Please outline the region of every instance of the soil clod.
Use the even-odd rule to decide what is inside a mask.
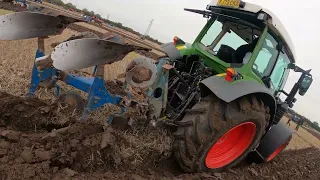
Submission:
[[[226,172],[213,174],[207,173],[184,174],[178,165],[172,153],[172,143],[173,139],[169,130],[162,128],[152,129],[145,126],[145,122],[137,120],[146,111],[145,106],[139,106],[146,100],[144,91],[129,87],[129,91],[137,102],[129,108],[127,115],[135,119],[134,123],[123,130],[112,125],[104,128],[108,112],[103,112],[105,116],[99,117],[95,113],[87,123],[78,123],[68,110],[61,108],[58,102],[33,98],[20,97],[24,88],[19,87],[19,91],[14,89],[16,95],[0,92],[0,179],[24,180],[51,179],[78,179],[82,180],[95,179],[108,179],[123,180],[132,179],[137,180],[152,179],[222,179],[226,180],[245,179],[311,179],[319,179],[320,175],[320,154],[318,149],[312,148],[300,150],[284,151],[270,163],[250,165],[243,165]],[[30,66],[7,68],[6,63],[11,63],[17,56],[8,56],[6,52],[0,57],[10,57],[0,62],[0,66],[4,69],[6,74],[17,73],[20,79],[10,79],[11,83],[26,85],[26,81],[31,77],[31,72],[24,69],[32,70]],[[119,81],[108,81],[107,86],[112,94],[127,96],[127,93],[122,89],[123,84]],[[19,12],[27,10],[20,6],[16,6],[11,3],[0,2],[0,8]],[[100,36],[104,35],[100,32],[94,31],[77,24],[67,27],[78,32],[90,31]],[[30,49],[19,53],[25,56],[22,60],[31,59],[28,63],[33,64],[33,55],[29,57]],[[138,51],[139,54],[156,59],[158,56],[151,52]],[[1,78],[1,87],[11,87],[4,74]],[[20,41],[12,46],[29,43],[29,40]],[[60,42],[65,39],[58,39],[49,41]],[[127,100],[128,105],[131,100]]]

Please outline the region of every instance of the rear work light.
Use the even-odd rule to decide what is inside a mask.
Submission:
[[[267,14],[265,13],[259,13],[257,17],[258,20],[263,20],[264,22],[267,18]]]
[[[175,36],[173,39],[174,46],[175,45],[185,45],[185,42],[181,39],[179,37]]]
[[[176,45],[178,40],[178,37],[176,35],[173,39],[174,44]]]
[[[231,82],[234,78],[235,77],[237,76],[237,73],[235,69],[231,68],[227,68],[226,73],[225,80],[228,80],[226,81]]]

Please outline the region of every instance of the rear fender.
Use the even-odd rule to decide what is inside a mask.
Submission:
[[[224,101],[228,103],[237,99],[244,96],[251,94],[255,94],[262,99],[263,103],[269,106],[270,112],[270,121],[271,123],[275,115],[276,105],[276,100],[274,99],[273,92],[272,92],[264,86],[256,82],[252,81],[239,81],[234,83],[230,83],[223,78],[221,77],[216,76],[212,76],[208,78],[201,81],[200,86],[203,94],[206,94],[211,92],[217,96],[219,98]]]

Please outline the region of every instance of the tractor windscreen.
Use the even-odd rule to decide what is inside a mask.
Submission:
[[[200,42],[203,49],[216,56],[221,60],[227,63],[237,63],[246,64],[249,60],[250,56],[246,53],[252,53],[254,49],[258,39],[261,33],[261,31],[255,29],[249,26],[234,22],[224,20],[212,19],[212,23],[206,33],[202,38]]]

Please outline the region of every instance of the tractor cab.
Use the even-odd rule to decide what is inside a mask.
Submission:
[[[270,11],[259,6],[238,0],[213,0],[206,8],[207,10],[184,9],[185,10],[203,15],[208,21],[192,45],[193,52],[182,48],[180,52],[183,56],[197,53],[207,66],[213,69],[216,74],[226,73],[227,68],[233,68],[239,73],[243,79],[255,80],[269,88],[275,91],[282,89],[288,76],[289,71],[287,67],[291,63],[295,63],[295,55],[292,41],[284,27],[276,16]]]

